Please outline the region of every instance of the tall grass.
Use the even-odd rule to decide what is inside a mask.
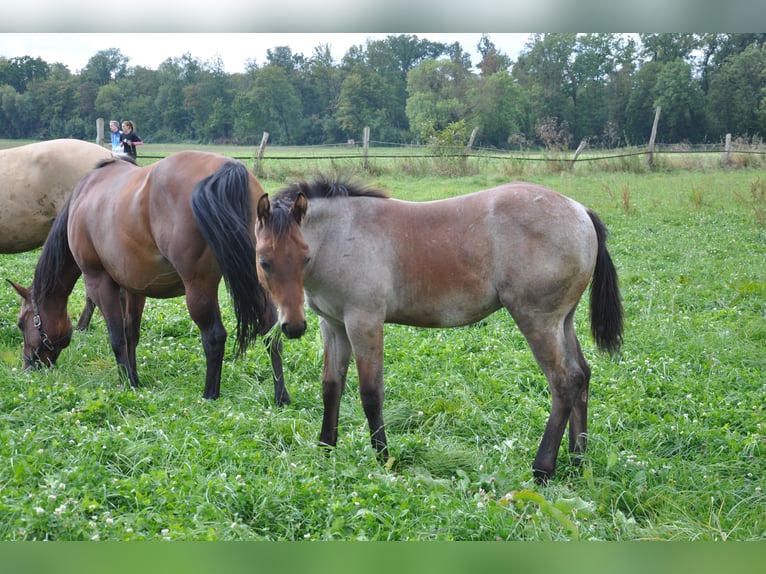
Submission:
[[[273,405],[268,356],[256,345],[241,360],[225,360],[220,400],[202,401],[205,364],[198,333],[180,299],[148,301],[138,355],[142,389],[121,388],[102,319],[96,317],[88,333],[77,333],[55,369],[29,372],[21,370],[21,338],[14,321],[20,305],[13,289],[0,290],[0,499],[0,540],[638,540],[763,540],[766,536],[766,438],[763,395],[766,390],[766,231],[753,219],[752,207],[741,201],[764,170],[669,171],[658,173],[576,170],[552,174],[538,168],[524,172],[522,178],[545,184],[595,209],[610,228],[609,248],[619,272],[626,313],[625,345],[616,359],[597,353],[589,338],[586,301],[577,311],[578,332],[592,369],[589,449],[581,469],[571,466],[562,447],[556,477],[547,488],[535,485],[530,467],[551,405],[545,381],[512,319],[502,311],[473,326],[448,330],[427,330],[395,325],[386,326],[384,415],[393,459],[387,467],[376,460],[357,392],[353,367],[341,406],[338,446],[328,455],[316,447],[322,414],[320,384],[323,353],[315,315],[310,314],[306,337],[285,342],[285,373],[294,404],[282,409]],[[509,172],[490,164],[451,179],[405,168],[357,174],[401,198],[421,201],[470,192],[509,180]],[[29,285],[39,252],[0,256],[0,275]],[[297,173],[280,169],[261,179],[267,191],[274,191]],[[79,312],[85,294],[79,282],[69,304],[72,317]],[[233,330],[234,317],[222,286],[224,323]]]

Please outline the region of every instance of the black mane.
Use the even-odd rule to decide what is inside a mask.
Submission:
[[[330,199],[354,197],[366,197],[384,199],[390,198],[390,193],[381,189],[368,187],[344,177],[336,178],[331,178],[320,174],[311,181],[300,181],[287,185],[274,194],[271,199],[271,209],[270,226],[277,235],[286,231],[293,219],[290,215],[290,207],[298,195],[302,193],[309,199]]]
[[[391,196],[387,191],[362,185],[347,178],[331,178],[320,174],[311,181],[300,181],[292,183],[278,191],[273,198],[274,202],[291,204],[301,191],[308,199],[323,198],[366,197],[387,198]]]
[[[67,230],[71,195],[66,201],[56,218],[45,242],[35,270],[31,288],[38,303],[44,303],[57,291],[66,288],[62,281],[64,271],[76,265],[69,244]]]

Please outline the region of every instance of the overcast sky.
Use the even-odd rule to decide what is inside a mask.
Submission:
[[[352,45],[365,45],[367,39],[384,39],[392,33],[306,33],[0,33],[0,55],[8,58],[26,56],[39,57],[50,64],[57,62],[65,64],[73,74],[79,72],[98,51],[116,48],[129,59],[129,66],[141,66],[156,70],[160,64],[169,58],[177,58],[186,53],[204,62],[220,57],[227,73],[243,72],[248,60],[254,60],[260,65],[265,63],[267,50],[280,46],[289,46],[294,54],[301,53],[308,58],[312,55],[315,47],[326,44],[330,46],[333,58],[337,63]],[[421,39],[447,43],[459,42],[463,49],[470,54],[473,65],[477,65],[480,59],[477,48],[482,33],[428,33],[411,33]],[[515,61],[530,35],[525,33],[490,33],[489,37],[498,49]]]

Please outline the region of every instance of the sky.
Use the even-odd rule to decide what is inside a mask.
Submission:
[[[23,56],[38,57],[50,64],[58,62],[66,65],[72,73],[77,73],[87,65],[89,59],[99,51],[116,48],[129,59],[128,66],[140,66],[155,70],[168,58],[177,58],[187,53],[204,63],[220,57],[227,73],[243,72],[249,59],[262,66],[266,61],[267,50],[280,46],[289,46],[293,53],[311,57],[315,47],[328,44],[334,61],[339,62],[351,46],[365,44],[368,39],[382,39],[400,32],[382,33],[182,33],[72,33],[0,33],[0,57],[10,58]],[[465,52],[470,54],[474,67],[481,61],[477,46],[482,33],[408,33],[422,39],[446,43],[459,42]],[[526,33],[488,33],[489,37],[497,49],[515,61],[530,35]]]

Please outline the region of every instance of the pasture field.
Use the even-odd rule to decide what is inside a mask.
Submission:
[[[322,347],[314,314],[304,339],[285,341],[285,374],[293,405],[275,408],[267,354],[255,344],[241,360],[225,360],[220,400],[202,400],[205,364],[198,331],[189,318],[182,299],[148,300],[138,353],[140,390],[121,388],[102,318],[96,316],[88,332],[75,334],[55,369],[31,372],[21,370],[18,296],[8,285],[0,294],[0,540],[733,540],[766,540],[766,229],[763,222],[765,169],[668,170],[652,173],[586,169],[557,173],[496,165],[458,178],[380,169],[366,180],[391,190],[395,197],[421,201],[483,189],[514,178],[545,184],[595,209],[610,229],[609,249],[618,269],[626,315],[625,343],[618,357],[598,354],[588,334],[587,297],[578,308],[578,333],[592,370],[588,451],[582,468],[572,467],[562,446],[556,477],[544,488],[533,483],[531,465],[551,404],[545,380],[511,318],[502,311],[473,326],[448,330],[426,330],[394,325],[386,326],[386,400],[384,411],[392,459],[381,465],[374,456],[352,369],[341,409],[338,446],[328,455],[316,447],[322,416],[320,388]],[[0,257],[0,276],[29,285],[39,251]],[[276,191],[292,173],[274,170],[261,179],[267,191]],[[85,298],[81,281],[69,301],[75,320]],[[222,284],[221,297],[225,325],[233,332],[233,313]]]

